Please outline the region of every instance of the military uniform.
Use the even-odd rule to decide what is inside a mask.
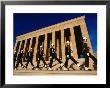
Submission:
[[[28,51],[26,57],[27,61],[26,65],[26,69],[29,63],[29,61],[34,68],[34,66],[32,61],[33,57],[33,52],[32,51]]]
[[[89,52],[90,48],[88,47],[87,43],[83,43],[83,50],[82,48],[83,55],[85,59],[85,67],[87,67],[88,69],[89,65],[89,57],[93,60],[95,65],[97,65],[97,59]],[[87,56],[87,54],[88,54],[88,55]]]
[[[17,56],[17,53],[15,51],[14,55],[14,59],[13,64],[15,69],[15,64]]]
[[[37,64],[37,68],[39,68],[40,59],[41,60],[42,60],[44,64],[45,67],[46,65],[46,63],[43,57],[44,53],[43,54],[43,49],[41,48],[39,48],[38,53],[38,59]]]
[[[57,57],[56,52],[55,54],[55,49],[54,48],[50,48],[50,65],[49,66],[51,69],[53,62],[54,57],[61,65],[62,61],[60,61]]]
[[[20,62],[21,66],[23,66],[22,61],[23,56],[23,52],[19,52],[17,59],[17,63],[15,67],[16,69],[18,66]]]
[[[66,57],[65,66],[67,69],[68,65],[68,60],[71,59],[75,64],[79,63],[72,57],[74,56],[71,56],[71,52],[73,52],[70,47],[70,45],[67,45],[65,48],[65,53]]]

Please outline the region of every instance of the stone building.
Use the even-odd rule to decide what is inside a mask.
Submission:
[[[16,37],[16,42],[14,46],[14,50],[18,51],[17,52],[17,53],[21,50],[23,50],[26,55],[26,52],[31,48],[33,49],[34,55],[33,59],[33,63],[36,63],[37,57],[37,50],[38,46],[42,44],[44,49],[45,59],[47,61],[49,61],[49,52],[50,44],[53,42],[54,43],[57,55],[57,57],[62,59],[63,62],[65,62],[65,45],[67,40],[71,41],[70,42],[71,49],[73,50],[73,54],[72,54],[75,59],[78,60],[80,59],[78,58],[83,58],[81,53],[82,45],[82,38],[83,36],[87,37],[87,41],[89,46],[91,49],[91,53],[93,53],[93,52],[90,40],[87,29],[85,20],[85,16],[81,16],[81,17],[76,18],[66,21],[53,25],[43,28],[42,28],[38,30],[27,33]]]

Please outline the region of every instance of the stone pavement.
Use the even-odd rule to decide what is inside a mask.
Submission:
[[[46,71],[38,70],[39,71],[33,70],[17,70],[15,71],[14,69],[14,75],[27,75],[25,76],[30,75],[37,75],[35,76],[40,75],[53,75],[51,76],[56,75],[97,75],[97,71],[74,71],[76,70],[70,71],[50,71],[44,70]]]

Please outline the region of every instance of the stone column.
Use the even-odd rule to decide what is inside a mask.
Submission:
[[[70,39],[71,48],[73,52],[73,55],[74,59],[78,60],[76,59],[78,59],[77,50],[75,39],[74,31],[72,27],[70,29],[71,36]]]
[[[23,50],[24,54],[23,63],[25,61],[26,55],[26,51],[27,39],[25,39],[24,47]]]
[[[65,61],[65,48],[64,35],[64,30],[61,30],[61,44],[62,56],[62,60],[64,64]]]
[[[18,52],[17,53],[17,57],[19,52],[20,52],[22,43],[22,41],[21,39],[19,46]]]
[[[27,39],[26,39],[24,44],[24,48],[23,49],[24,53],[26,53],[26,49]]]
[[[32,40],[33,38],[30,39],[29,49],[30,51],[32,44]]]
[[[52,32],[52,42],[54,45],[54,49],[55,47],[55,32],[56,31]]]
[[[38,35],[36,38],[36,41],[34,49],[33,59],[33,63],[35,66],[36,62],[36,56],[37,52],[38,40]]]
[[[16,46],[17,48],[18,41],[16,39],[16,42],[14,46],[14,51],[16,51]]]
[[[83,37],[87,37],[87,41],[88,45],[91,49],[90,52],[93,53],[92,47],[89,36],[86,25],[85,20],[86,19],[82,19],[79,23],[81,28],[82,36]]]
[[[57,39],[57,56],[59,59],[59,39]]]
[[[47,34],[45,34],[44,46],[44,50],[45,58],[44,58],[46,61],[46,57],[47,45]]]

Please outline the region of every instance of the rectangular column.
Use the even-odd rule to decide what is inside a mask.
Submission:
[[[14,51],[16,51],[16,49],[18,41],[16,39],[16,42],[14,46]]]
[[[30,39],[29,49],[30,51],[32,44],[32,40],[33,38]]]
[[[59,39],[57,39],[57,56],[59,59]]]
[[[65,48],[64,35],[64,30],[61,30],[61,44],[62,56],[62,60],[64,64],[65,61]]]
[[[23,50],[24,54],[23,63],[25,61],[26,55],[26,51],[27,39],[25,41]]]
[[[55,32],[56,31],[52,32],[52,42],[54,45],[55,47]]]
[[[27,38],[25,41],[25,42],[23,50],[25,54],[26,50]]]
[[[79,23],[81,28],[82,36],[82,37],[86,37],[87,39],[88,46],[91,48],[90,52],[93,53],[92,47],[89,36],[87,29],[86,24],[84,19],[82,19]]]
[[[49,59],[50,53],[50,49],[52,42],[52,41],[51,39],[49,43],[51,44],[49,44],[48,53],[48,61],[50,61],[50,57]]]
[[[70,31],[71,35],[70,40],[71,48],[73,52],[73,54],[72,54],[75,60],[76,59],[77,60],[78,59],[77,50],[75,39],[74,31],[73,28],[70,28]]]
[[[46,61],[46,57],[47,45],[47,34],[45,34],[44,46],[44,50],[45,58],[44,58]]]
[[[36,56],[37,52],[38,40],[38,35],[36,38],[36,41],[34,49],[33,59],[33,63],[35,66],[36,62]]]
[[[19,48],[17,54],[18,57],[18,54],[20,51],[22,43],[22,39],[20,42]]]

